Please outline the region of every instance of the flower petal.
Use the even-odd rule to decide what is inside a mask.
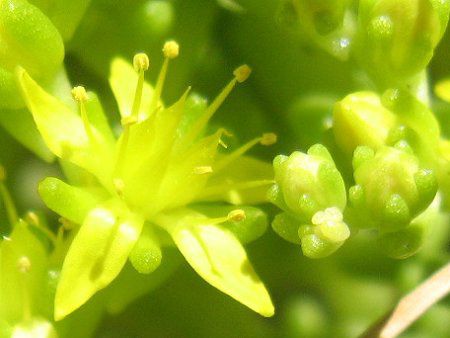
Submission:
[[[98,130],[95,125],[91,125],[94,139],[90,138],[87,133],[83,124],[81,117],[59,100],[48,93],[37,84],[28,74],[24,69],[18,69],[18,78],[24,94],[27,105],[33,116],[38,129],[49,149],[58,157],[66,159],[75,164],[91,172],[103,182],[107,181],[111,173],[107,169],[112,168],[114,147]],[[93,113],[98,116],[98,111]],[[93,121],[99,120],[96,117]]]
[[[119,274],[126,262],[129,254],[139,237],[144,221],[117,203],[111,201],[111,203],[105,204],[94,209],[89,213],[74,240],[68,252],[62,268],[60,281],[57,288],[55,300],[55,319],[60,320],[81,306],[98,291],[108,285]]]
[[[117,102],[121,116],[124,117],[130,116],[134,100],[138,75],[131,64],[120,58],[117,58],[112,61],[110,72],[109,83]],[[150,113],[150,105],[154,91],[153,87],[146,82],[144,82],[138,120],[141,121],[146,119]]]
[[[248,260],[246,253],[240,242],[236,239],[232,233],[218,225],[208,224],[208,219],[201,214],[184,209],[176,213],[161,217],[157,222],[168,230],[179,249],[188,262],[200,276],[213,286],[245,305],[264,316],[269,317],[274,314],[274,308],[269,295],[264,285],[259,279]]]

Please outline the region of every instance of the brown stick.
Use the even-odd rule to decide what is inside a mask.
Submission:
[[[360,337],[363,338],[393,338],[399,335],[423,314],[434,304],[447,295],[450,291],[450,262],[421,284],[410,293],[403,298],[393,310],[370,328]]]

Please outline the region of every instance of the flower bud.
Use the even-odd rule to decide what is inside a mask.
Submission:
[[[359,6],[357,41],[355,51],[360,63],[373,78],[377,84],[384,88],[403,83],[424,69],[432,57],[434,49],[438,43],[445,29],[449,8],[446,2],[431,0],[362,0]]]
[[[356,148],[353,161],[355,185],[349,190],[349,198],[353,211],[357,213],[362,224],[369,225],[375,225],[384,231],[397,231],[407,226],[415,216],[428,207],[437,192],[437,184],[433,170],[421,168],[418,159],[414,156],[405,143],[401,143],[393,147],[382,147],[375,154],[370,148],[363,146]]]
[[[327,256],[337,250],[349,236],[350,232],[347,226],[343,221],[342,211],[346,205],[346,193],[343,180],[328,151],[324,146],[318,144],[311,147],[306,154],[299,152],[295,152],[289,156],[278,155],[274,160],[275,179],[276,183],[269,191],[267,198],[285,211],[275,217],[272,226],[275,232],[285,239],[296,244],[301,244],[303,253],[310,258],[321,258]]]
[[[311,147],[307,153],[295,152],[288,156],[279,155],[274,159],[275,181],[279,188],[278,193],[290,212],[294,213],[301,219],[309,221],[316,212],[323,210],[329,207],[336,207],[342,210],[346,204],[346,193],[343,180],[332,159],[328,151],[324,146],[318,144]],[[271,199],[277,198],[271,195]]]
[[[394,114],[385,108],[382,104],[378,95],[371,92],[357,92],[347,96],[342,100],[335,104],[333,112],[333,130],[336,142],[341,149],[348,155],[352,155],[357,146],[364,145],[377,149],[384,145],[389,133],[395,122],[395,118]]]

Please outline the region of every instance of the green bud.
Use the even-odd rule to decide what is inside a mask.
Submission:
[[[301,244],[301,240],[299,234],[299,221],[285,212],[283,212],[277,215],[276,215],[272,223],[272,227],[275,232],[281,237],[287,241],[296,244]]]
[[[308,221],[312,218],[315,213],[330,207],[337,207],[342,211],[346,204],[346,194],[344,182],[331,157],[328,151],[324,146],[318,144],[311,147],[306,154],[299,152],[292,153],[289,157],[281,155],[277,156],[274,160],[275,181],[278,188],[279,197],[270,196],[271,199],[277,199],[284,202],[290,212],[294,213],[301,219]]]
[[[385,108],[382,104],[379,96],[371,92],[357,92],[347,96],[336,104],[333,111],[333,130],[336,142],[341,149],[348,155],[352,155],[356,147],[362,145],[368,146],[374,149],[378,149],[385,144],[389,131],[393,126],[395,122],[395,118],[394,114]]]
[[[445,29],[449,10],[448,1],[416,0],[361,0],[359,7],[357,40],[355,51],[360,63],[379,85],[384,88],[407,81],[412,77],[420,72],[427,66],[440,39]]]
[[[269,191],[268,199],[285,211],[276,216],[272,224],[274,231],[286,240],[297,244],[301,244],[303,253],[310,258],[321,258],[329,255],[338,249],[350,235],[350,230],[344,222],[342,212],[346,205],[346,194],[344,182],[328,151],[324,146],[318,144],[311,147],[306,154],[299,152],[295,152],[289,156],[278,155],[274,160],[275,179],[276,183]]]
[[[437,184],[433,170],[421,168],[418,160],[409,150],[404,141],[395,147],[382,147],[375,153],[369,148],[363,146],[356,148],[353,161],[354,175],[356,185],[350,189],[349,199],[355,212],[360,214],[360,223],[373,222],[385,231],[396,231],[407,226],[415,216],[428,207],[437,192]]]
[[[149,274],[156,270],[160,266],[162,258],[162,254],[161,249],[158,238],[154,232],[147,225],[143,230],[138,240],[130,254],[129,259],[135,269],[140,273],[145,274]]]

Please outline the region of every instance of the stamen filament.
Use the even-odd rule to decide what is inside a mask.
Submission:
[[[3,166],[0,165],[0,195],[3,200],[9,223],[12,226],[17,223],[19,219],[16,207],[15,206],[14,202],[4,182],[6,179],[6,172]]]
[[[165,57],[163,64],[160,71],[152,98],[150,105],[150,115],[157,109],[158,104],[160,100],[166,77],[169,63],[169,60],[177,57],[179,52],[179,48],[178,44],[174,41],[169,41],[165,43],[163,49],[163,53]]]
[[[224,168],[232,162],[244,154],[257,144],[266,145],[270,145],[276,142],[276,134],[270,133],[266,133],[259,137],[254,139],[248,142],[237,149],[231,153],[225,156],[221,159],[217,161],[216,165],[214,167],[214,171],[217,172]]]
[[[144,81],[145,81],[145,72],[149,67],[149,61],[148,56],[144,53],[139,53],[134,56],[133,60],[133,64],[135,69],[138,73],[138,77],[134,99],[132,108],[130,116],[126,117],[121,120],[121,123],[123,127],[123,130],[118,152],[115,168],[115,174],[121,176],[122,166],[126,159],[126,150],[128,146],[129,134],[130,126],[138,122],[139,116],[139,112],[141,104]]]
[[[211,118],[217,110],[223,103],[238,82],[240,83],[246,80],[250,74],[251,70],[246,64],[237,68],[233,73],[234,77],[222,90],[219,94],[208,107],[203,115],[199,118],[190,131],[186,137],[186,142],[189,143],[193,141],[205,127]]]
[[[57,240],[57,238],[55,234],[43,225],[40,221],[39,217],[35,212],[31,211],[29,211],[25,216],[25,220],[28,224],[33,226],[40,230],[41,231],[46,235],[48,239],[50,239],[53,244],[55,244]]]
[[[72,94],[73,99],[77,102],[79,109],[81,118],[87,135],[90,140],[94,140],[94,134],[92,128],[90,124],[85,105],[85,103],[88,99],[88,97],[85,88],[82,86],[78,86],[73,88],[71,92]]]

